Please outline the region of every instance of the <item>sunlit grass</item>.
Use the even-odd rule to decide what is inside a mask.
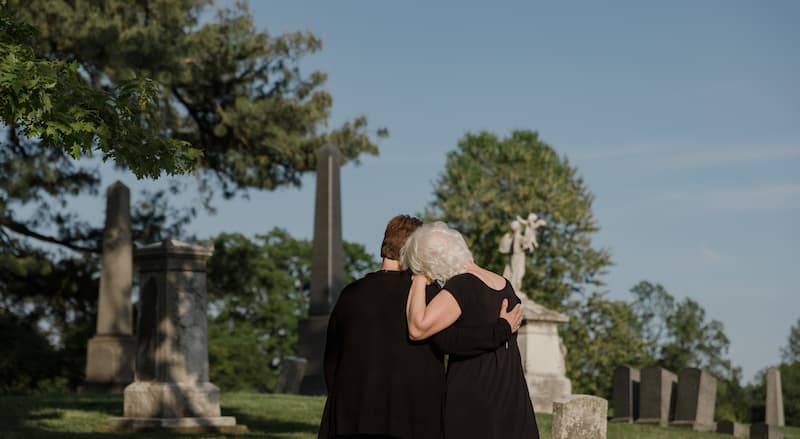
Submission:
[[[195,438],[222,438],[226,436],[217,434],[191,435],[154,434],[130,434],[104,433],[99,431],[111,417],[122,416],[122,395],[40,395],[36,396],[0,396],[0,438],[6,439],[39,438],[57,438],[106,439],[114,437]],[[235,416],[238,423],[246,425],[250,432],[240,437],[249,438],[280,439],[315,439],[325,398],[319,397],[249,393],[224,393],[222,397],[222,415]],[[733,437],[711,433],[700,433],[680,429],[613,423],[609,423],[607,439],[714,439]],[[537,418],[542,439],[551,439],[551,416],[540,414]],[[800,428],[786,427],[786,439],[800,439]]]

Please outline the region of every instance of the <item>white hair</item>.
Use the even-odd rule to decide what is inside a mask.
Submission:
[[[427,275],[430,279],[445,281],[451,277],[465,272],[467,264],[474,261],[472,255],[462,235],[457,231],[450,228],[443,222],[434,222],[420,226],[407,240],[400,252],[400,260],[402,267],[410,270],[415,273]]]

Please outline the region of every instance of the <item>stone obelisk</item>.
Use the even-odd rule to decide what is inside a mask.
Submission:
[[[782,395],[782,387],[780,369],[776,367],[772,367],[767,370],[766,377],[766,394],[767,392],[765,412],[766,418],[765,423],[769,425],[780,427],[785,427],[784,407]]]
[[[344,252],[342,238],[341,203],[340,192],[340,152],[333,144],[326,144],[317,151],[315,216],[312,255],[310,305],[308,318],[299,322],[299,331],[298,353],[308,361],[299,391],[304,394],[325,394],[326,390],[322,365],[329,314],[343,286],[344,264]]]
[[[117,182],[108,187],[106,217],[102,248],[102,262],[98,301],[96,335],[88,341],[84,389],[119,392],[134,379],[135,341],[132,330],[132,315],[131,294],[133,263],[130,210],[130,191],[123,183]]]

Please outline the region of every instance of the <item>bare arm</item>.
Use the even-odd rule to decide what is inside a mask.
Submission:
[[[428,280],[426,276],[415,274],[412,279],[412,284],[408,296],[406,313],[409,337],[413,340],[421,340],[425,339],[449,326],[456,321],[461,314],[461,310],[457,302],[450,292],[443,290],[426,306],[425,290]]]

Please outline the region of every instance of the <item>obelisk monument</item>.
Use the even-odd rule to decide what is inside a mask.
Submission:
[[[132,330],[132,312],[131,295],[133,264],[133,250],[131,234],[130,203],[130,190],[119,181],[108,187],[106,217],[102,248],[102,262],[99,290],[97,314],[96,335],[88,341],[84,389],[121,392],[126,385],[133,381],[134,375],[135,341]]]
[[[343,286],[344,266],[344,251],[342,239],[341,203],[340,190],[340,167],[341,153],[333,144],[326,144],[317,151],[314,232],[312,250],[310,305],[308,318],[299,322],[298,354],[308,361],[300,387],[300,394],[326,394],[326,389],[324,380],[323,359],[327,327],[329,315]]]

